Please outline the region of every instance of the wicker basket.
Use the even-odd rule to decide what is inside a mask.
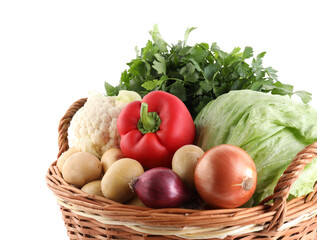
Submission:
[[[50,167],[46,176],[47,185],[56,195],[70,239],[124,239],[139,240],[144,239],[149,240],[184,239],[224,239],[228,240],[275,239],[299,239],[312,240],[317,239],[317,188],[316,184],[313,192],[305,196],[287,201],[290,187],[300,174],[305,166],[317,155],[317,143],[313,143],[297,154],[297,155],[279,180],[273,194],[267,198],[258,206],[250,208],[223,209],[211,210],[167,209],[153,209],[121,204],[102,197],[87,194],[64,181],[56,165],[56,160]],[[68,110],[60,122],[59,129],[59,156],[68,149],[68,127],[73,116],[85,103],[87,99],[83,98],[74,103]],[[272,199],[273,203],[269,203]]]

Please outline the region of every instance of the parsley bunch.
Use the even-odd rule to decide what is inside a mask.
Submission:
[[[194,119],[207,103],[221,95],[232,90],[249,89],[263,92],[282,95],[298,95],[304,103],[308,103],[311,99],[311,94],[305,91],[293,91],[293,86],[281,83],[277,78],[277,71],[270,67],[263,67],[262,60],[267,52],[263,52],[254,57],[252,47],[247,46],[243,50],[239,47],[235,47],[230,53],[221,50],[217,44],[198,43],[193,46],[187,46],[188,35],[196,28],[189,28],[185,31],[184,40],[174,45],[170,45],[164,41],[156,24],[153,29],[150,33],[152,41],[149,40],[144,48],[140,51],[136,48],[137,57],[127,64],[130,67],[122,73],[120,83],[114,87],[105,81],[105,88],[108,96],[117,95],[120,90],[129,90],[138,92],[142,97],[148,93],[155,90],[160,90],[168,92],[175,95],[183,101],[191,113]]]

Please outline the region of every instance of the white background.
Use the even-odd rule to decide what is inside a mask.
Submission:
[[[264,65],[277,69],[280,81],[294,85],[296,90],[309,90],[315,98],[312,104],[317,107],[316,67],[317,45],[316,27],[317,23],[316,7],[313,1],[255,1],[203,1],[199,0],[187,1],[136,1],[97,1],[68,0],[40,1],[30,0],[23,1],[3,0],[0,4],[0,130],[1,148],[0,183],[1,218],[4,222],[1,226],[1,239],[27,239],[64,240],[68,239],[59,209],[53,195],[46,185],[45,174],[50,164],[56,159],[57,149],[57,129],[59,120],[71,103],[93,90],[104,92],[103,84],[105,80],[115,85],[119,82],[121,72],[126,69],[126,63],[135,57],[134,46],[143,47],[150,38],[148,31],[157,23],[166,42],[173,43],[183,39],[184,30],[189,27],[198,27],[191,35],[188,43],[205,42],[209,43],[216,42],[223,50],[230,51],[236,46],[252,46],[256,54],[266,50]]]

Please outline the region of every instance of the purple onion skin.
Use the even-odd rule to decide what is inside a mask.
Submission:
[[[137,194],[139,198],[147,207],[154,208],[172,208],[179,207],[181,204],[189,199],[189,193],[180,177],[176,173],[170,169],[165,167],[157,167],[146,171],[136,179],[134,179],[131,185],[133,191]]]

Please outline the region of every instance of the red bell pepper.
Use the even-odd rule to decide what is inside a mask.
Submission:
[[[134,159],[140,162],[145,168],[164,167],[171,167],[172,158],[177,149],[187,144],[193,144],[195,137],[195,126],[190,113],[184,103],[177,97],[169,93],[162,91],[154,91],[149,93],[140,101],[135,101],[128,104],[120,113],[117,122],[118,131],[121,137],[120,144],[121,150],[126,157]]]

